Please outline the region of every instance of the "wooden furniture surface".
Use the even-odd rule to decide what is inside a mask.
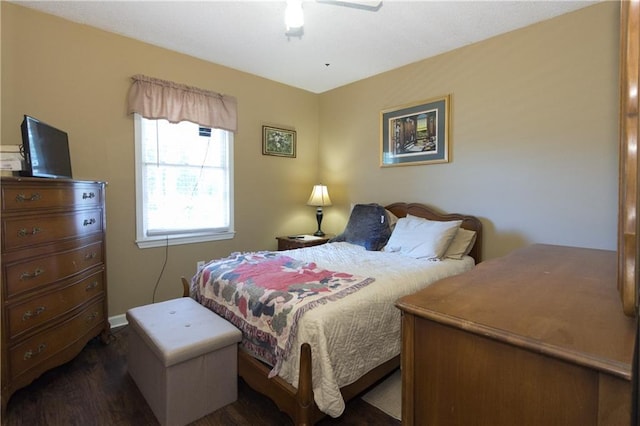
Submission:
[[[638,281],[640,277],[640,266],[636,261],[640,253],[640,223],[637,219],[640,200],[638,196],[639,184],[639,170],[638,141],[640,137],[640,125],[638,91],[640,80],[640,4],[636,1],[622,1],[620,12],[620,69],[619,170],[618,246],[618,286],[625,313],[632,317],[637,316],[638,304]]]
[[[282,236],[276,237],[278,244],[278,251],[287,250],[315,246],[327,243],[331,237],[330,236],[318,237],[314,237],[301,235],[299,236]]]
[[[1,241],[2,278],[1,295],[1,353],[2,413],[14,391],[27,385],[47,370],[67,362],[77,355],[90,339],[100,334],[105,340],[109,330],[107,303],[107,287],[105,267],[105,183],[59,179],[19,178],[3,177],[0,183],[2,236]]]
[[[402,374],[403,378],[403,424],[456,425],[631,425],[633,384],[632,377],[636,321],[623,314],[616,284],[617,252],[546,245],[533,245],[500,258],[482,263],[469,272],[442,280],[417,293],[400,299],[396,304],[403,312]]]
[[[312,356],[311,349],[308,343],[303,343],[301,347],[299,380],[297,388],[293,386],[278,376],[268,378],[271,367],[254,358],[242,349],[238,353],[238,373],[250,387],[272,399],[281,410],[289,415],[296,425],[309,425],[313,424],[326,415],[317,408],[314,402],[312,382]],[[473,216],[457,214],[442,214],[425,205],[416,203],[395,203],[385,207],[399,218],[404,217],[408,214],[433,220],[445,221],[456,220],[462,220],[462,227],[476,232],[477,236],[474,248],[470,253],[478,264],[480,260],[482,241],[482,225],[479,219]],[[349,401],[380,380],[398,368],[400,364],[400,355],[377,367],[353,383],[341,389],[341,393],[345,401]],[[183,286],[187,287],[183,279]]]

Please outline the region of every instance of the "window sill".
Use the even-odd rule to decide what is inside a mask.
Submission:
[[[159,247],[197,243],[213,241],[233,239],[235,234],[234,230],[228,232],[224,232],[212,234],[189,235],[174,235],[151,237],[136,240],[136,243],[140,249]]]

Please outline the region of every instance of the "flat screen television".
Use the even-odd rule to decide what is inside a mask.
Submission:
[[[67,133],[42,122],[35,118],[25,115],[21,126],[22,138],[25,160],[25,169],[21,174],[25,176],[56,178],[72,178],[70,157]]]

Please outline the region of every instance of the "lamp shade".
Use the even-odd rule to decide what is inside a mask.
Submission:
[[[326,185],[314,185],[312,192],[307,202],[307,205],[320,207],[323,206],[328,206],[332,205],[328,192]]]

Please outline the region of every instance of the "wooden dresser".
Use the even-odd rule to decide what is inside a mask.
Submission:
[[[403,424],[414,425],[630,425],[634,405],[632,371],[637,321],[624,315],[617,287],[616,252],[545,245],[535,245],[512,252],[507,256],[482,263],[467,273],[442,280],[419,292],[399,300],[397,305],[403,312],[402,376],[403,380]]]
[[[1,356],[2,412],[4,412],[10,397],[16,390],[27,385],[44,372],[70,360],[78,354],[90,339],[101,334],[106,340],[110,327],[108,321],[105,262],[105,183],[52,179],[2,177],[0,184],[1,198],[1,260],[2,264],[1,307]]]

